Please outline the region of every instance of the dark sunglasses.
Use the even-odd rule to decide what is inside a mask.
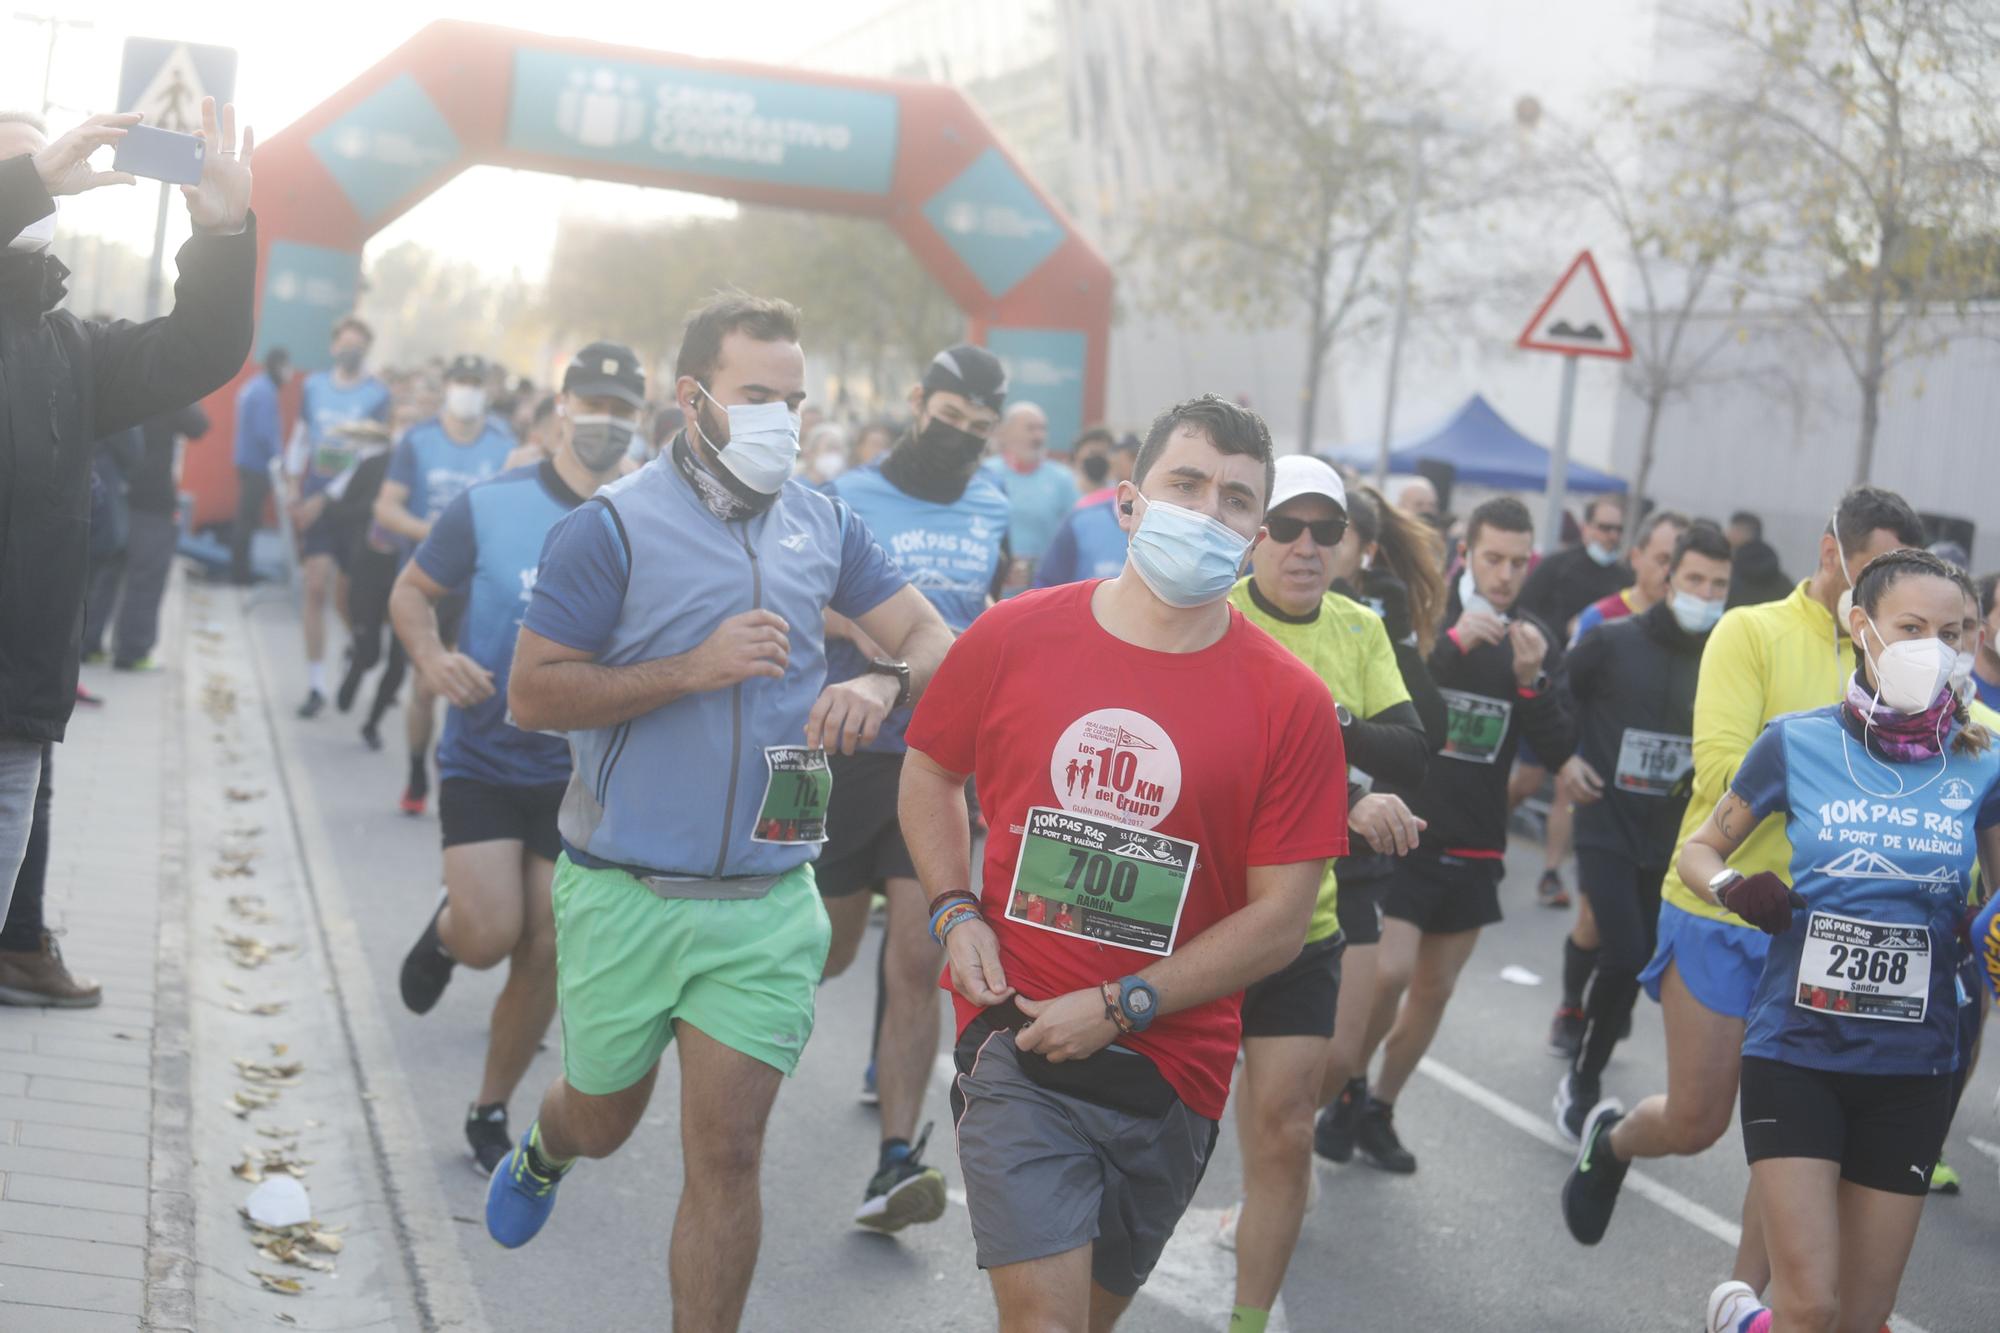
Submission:
[[[1347,528],[1347,520],[1344,516],[1312,521],[1286,516],[1271,516],[1266,519],[1265,525],[1271,539],[1278,544],[1289,544],[1297,540],[1303,532],[1310,530],[1315,543],[1322,547],[1332,547],[1340,542]]]

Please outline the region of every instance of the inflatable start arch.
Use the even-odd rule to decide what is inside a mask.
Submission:
[[[326,366],[331,325],[356,302],[365,241],[469,166],[487,164],[709,194],[754,203],[873,217],[889,225],[967,316],[970,337],[991,347],[1008,365],[1015,392],[1047,410],[1053,440],[1064,442],[1101,415],[1112,292],[1111,270],[957,91],[940,85],[856,78],[726,62],[444,20],[429,27],[257,151],[255,199],[261,237],[255,356],[282,345],[302,371]],[[186,484],[198,497],[198,522],[225,519],[233,511],[233,393],[258,368],[255,361],[205,405],[223,440],[189,455]]]

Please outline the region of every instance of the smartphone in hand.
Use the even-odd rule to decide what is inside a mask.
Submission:
[[[169,131],[138,123],[130,127],[116,148],[112,169],[175,184],[196,185],[202,180],[205,158],[205,142],[199,136]]]

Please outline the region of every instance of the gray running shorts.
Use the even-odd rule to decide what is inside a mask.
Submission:
[[[1040,1086],[1024,1074],[1011,1031],[973,1028],[955,1053],[960,1073],[952,1089],[959,1155],[979,1267],[988,1269],[1061,1254],[1093,1242],[1093,1281],[1116,1296],[1130,1297],[1144,1284],[1195,1193],[1216,1141],[1218,1125],[1176,1099],[1157,1119],[1138,1116]]]

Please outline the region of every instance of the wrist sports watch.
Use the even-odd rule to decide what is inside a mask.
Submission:
[[[1105,997],[1109,1014],[1122,1031],[1133,1033],[1145,1031],[1158,1013],[1158,992],[1152,985],[1137,975],[1129,975],[1115,982],[1105,984]]]
[[[1336,700],[1334,706],[1336,720],[1339,727],[1344,730],[1353,723],[1354,717],[1350,710],[1343,704]]]
[[[1730,867],[1726,867],[1709,880],[1708,885],[1711,895],[1727,910],[1726,891],[1745,878],[1740,871]]]
[[[870,660],[866,673],[895,677],[899,684],[898,694],[891,709],[901,709],[910,702],[911,690],[911,669],[906,661],[879,658]]]

